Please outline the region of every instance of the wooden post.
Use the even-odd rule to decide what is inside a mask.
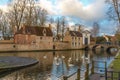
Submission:
[[[78,68],[77,73],[77,80],[80,80],[80,68]]]
[[[118,74],[118,79],[120,80],[120,71]]]
[[[111,73],[111,79],[113,80],[113,70]]]
[[[63,80],[67,80],[67,76],[63,76]]]
[[[92,63],[91,74],[94,74],[94,61],[92,61]]]
[[[105,61],[105,80],[107,80],[107,63]]]
[[[86,67],[85,78],[85,80],[88,80],[89,76],[89,64],[87,62]]]

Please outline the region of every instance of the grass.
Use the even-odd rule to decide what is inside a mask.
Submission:
[[[115,60],[111,63],[110,67],[112,68],[114,72],[113,73],[113,79],[118,80],[114,78],[118,78],[118,72],[120,72],[120,52],[119,55],[115,57]],[[112,72],[110,75],[109,73],[107,74],[111,76]],[[112,79],[107,79],[110,80]]]
[[[111,67],[114,68],[112,69],[116,71],[120,71],[120,53],[111,64]]]

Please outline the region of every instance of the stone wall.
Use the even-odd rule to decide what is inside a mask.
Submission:
[[[16,51],[15,44],[0,44],[0,51]]]
[[[7,51],[5,52],[10,51],[29,51],[42,50],[59,50],[72,49],[79,49],[77,48],[73,48],[71,47],[71,43],[67,42],[50,42],[52,43],[44,42],[39,42],[41,43],[26,44],[13,44],[11,43],[7,44],[9,43],[4,44],[0,44],[1,48],[0,46],[0,51],[2,52]],[[53,49],[53,45],[55,48],[56,49]]]
[[[68,42],[64,42],[56,41],[55,43],[54,41],[55,49],[58,50],[70,49],[70,46]]]

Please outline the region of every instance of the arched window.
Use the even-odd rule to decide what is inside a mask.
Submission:
[[[46,36],[46,29],[43,30],[43,35]]]

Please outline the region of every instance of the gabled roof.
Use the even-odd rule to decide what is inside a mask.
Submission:
[[[73,36],[82,37],[82,34],[78,31],[69,31],[70,35]]]
[[[90,34],[90,31],[86,30],[81,33],[85,33]]]
[[[22,27],[18,32],[15,33],[18,34],[28,34],[40,36],[44,36],[44,35],[43,31],[46,30],[46,36],[53,36],[53,34],[50,28],[49,27],[45,27],[35,26],[26,26]]]

